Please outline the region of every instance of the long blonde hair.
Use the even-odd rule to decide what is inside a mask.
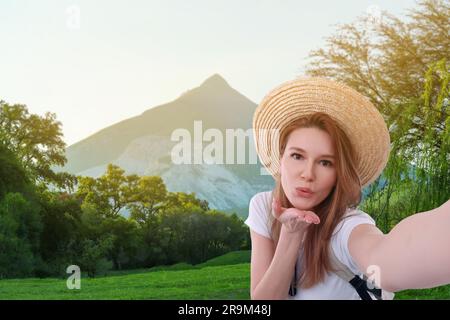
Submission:
[[[355,208],[361,202],[361,184],[356,169],[356,158],[350,142],[345,134],[329,116],[323,113],[315,113],[309,116],[300,118],[294,121],[280,133],[280,160],[284,152],[290,133],[298,128],[317,128],[325,131],[330,135],[335,151],[336,183],[329,195],[322,202],[312,209],[320,218],[320,224],[309,226],[306,233],[303,244],[303,257],[300,276],[296,285],[303,288],[309,288],[324,280],[326,272],[332,271],[328,251],[331,237],[336,226],[340,222],[348,208]],[[280,200],[282,206],[288,208],[294,207],[286,196],[281,183],[280,174],[275,177],[275,188],[272,193]],[[281,223],[269,214],[273,240],[276,246],[280,237]]]

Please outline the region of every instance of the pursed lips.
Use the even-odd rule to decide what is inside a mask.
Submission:
[[[298,191],[300,191],[306,193],[311,193],[311,194],[313,193],[311,189],[307,188],[304,188],[300,187],[295,189]]]

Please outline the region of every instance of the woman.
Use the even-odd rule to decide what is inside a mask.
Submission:
[[[256,109],[253,121],[255,143],[259,158],[276,181],[275,190],[256,194],[250,201],[249,216],[245,222],[250,228],[252,244],[251,269],[251,299],[360,299],[364,297],[360,278],[370,277],[368,288],[372,283],[386,292],[408,289],[432,287],[450,283],[450,201],[433,210],[413,215],[403,220],[387,234],[383,234],[369,215],[356,208],[361,199],[361,190],[379,177],[388,160],[390,143],[388,130],[381,115],[368,99],[345,85],[321,78],[304,78],[284,83],[271,91]],[[356,276],[350,282],[343,276],[342,267]],[[382,295],[389,300],[394,296]]]

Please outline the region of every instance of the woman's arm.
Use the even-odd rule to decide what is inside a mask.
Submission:
[[[274,249],[273,241],[257,234],[251,231],[252,247],[251,276],[251,299],[285,299],[288,294],[288,290],[294,274],[295,262],[297,261],[300,248],[303,237],[308,226],[321,223],[319,218],[313,211],[304,211],[293,208],[286,208],[282,207],[278,199],[274,198],[272,205],[274,217],[281,223],[280,235],[276,249]]]
[[[399,223],[386,235],[374,226],[365,224],[356,227],[351,233],[348,244],[351,255],[360,268],[369,276],[372,270],[378,270],[379,274],[373,278],[379,278],[381,288],[391,291],[398,291],[406,289],[413,289],[434,287],[450,283],[450,200],[441,206],[432,210],[415,214],[404,219]]]
[[[276,249],[274,249],[273,241],[257,234],[251,231],[252,247],[251,272],[251,300],[285,299],[287,297],[290,284],[294,273],[295,263],[298,257],[301,241],[301,233],[296,233],[286,232],[285,228],[282,224],[279,241]]]

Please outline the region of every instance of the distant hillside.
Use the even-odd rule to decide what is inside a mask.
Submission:
[[[180,142],[170,140],[172,132],[177,129],[187,129],[194,140],[194,121],[201,120],[203,133],[210,128],[218,129],[225,138],[225,129],[241,129],[245,131],[251,129],[253,113],[257,105],[234,89],[219,75],[215,74],[206,80],[198,87],[186,92],[176,99],[168,103],[151,108],[136,117],[130,118],[108,127],[67,148],[66,154],[68,161],[65,167],[59,169],[75,174],[97,177],[104,173],[108,163],[116,164],[125,170],[127,174],[152,175],[161,176],[170,192],[195,192],[200,199],[207,200],[212,208],[236,213],[244,218],[247,214],[248,203],[251,197],[258,192],[272,189],[274,184],[272,177],[260,175],[260,163],[249,164],[250,149],[255,154],[254,147],[247,138],[245,148],[246,164],[236,164],[236,151],[234,164],[191,164],[175,165],[171,160],[171,149]],[[212,142],[203,142],[204,147]],[[223,141],[225,147],[227,141]]]

